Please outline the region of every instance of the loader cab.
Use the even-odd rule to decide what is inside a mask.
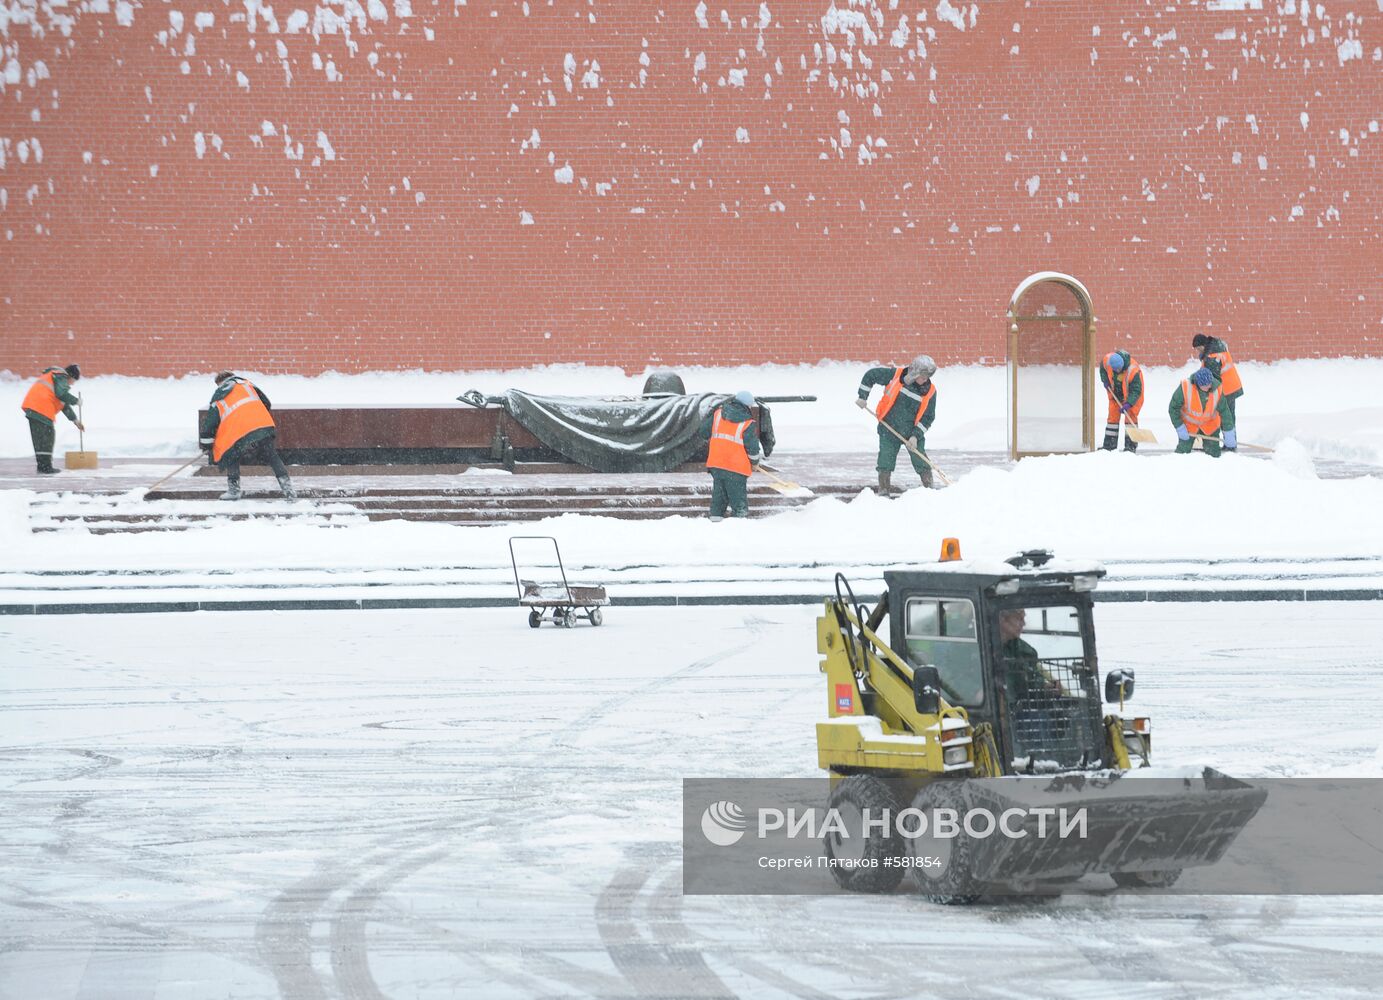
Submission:
[[[892,646],[914,666],[936,666],[944,699],[965,707],[973,723],[990,722],[1007,772],[1032,773],[1101,766],[1105,743],[1092,612],[1092,591],[1103,571],[1098,565],[1055,561],[1046,552],[1032,552],[1004,561],[941,562],[924,569],[886,573]]]

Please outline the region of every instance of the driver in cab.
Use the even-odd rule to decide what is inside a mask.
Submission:
[[[1010,703],[1061,693],[1061,686],[1041,669],[1038,651],[1021,637],[1027,621],[1025,609],[1018,608],[999,612],[998,625],[1001,640],[1000,653],[1003,659],[1005,692]]]

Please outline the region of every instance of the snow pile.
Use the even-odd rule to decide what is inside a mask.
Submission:
[[[1357,400],[1372,400],[1383,377],[1383,359],[1334,359],[1240,365],[1247,390],[1237,409],[1243,441],[1271,446],[1291,436],[1314,458],[1332,458],[1383,466],[1383,406],[1359,407]],[[244,372],[264,388],[276,405],[457,405],[455,396],[471,388],[497,395],[512,387],[539,394],[596,395],[638,394],[647,372],[627,374],[619,368],[559,365],[520,370],[437,373],[410,372],[292,376]],[[783,404],[774,408],[775,427],[783,452],[872,452],[876,434],[874,422],[852,405],[859,382],[870,363],[826,362],[818,365],[704,368],[677,366],[689,392],[749,390],[759,395],[816,395],[818,402]],[[87,403],[88,447],[111,456],[191,456],[196,451],[196,412],[209,401],[213,386],[205,374],[172,379],[97,376],[84,378],[79,387]],[[937,372],[938,419],[928,439],[929,448],[1001,451],[1007,447],[1007,369],[997,366],[948,366]],[[1173,432],[1165,409],[1175,387],[1195,366],[1189,363],[1181,368],[1143,368],[1148,394],[1141,421],[1169,445]],[[24,420],[0,420],[0,457],[28,457],[32,450]],[[4,372],[0,377],[0,412],[15,412],[32,379]],[[60,441],[75,440],[75,430],[60,418]],[[1301,392],[1304,387],[1325,387],[1328,391]]]
[[[959,537],[965,556],[1007,555],[1025,548],[1050,548],[1060,556],[1103,559],[1163,556],[1178,552],[1205,559],[1234,555],[1290,555],[1383,552],[1383,533],[1359,530],[1371,522],[1370,507],[1383,499],[1383,480],[1374,477],[1328,481],[1299,478],[1272,463],[1231,455],[1219,460],[1200,455],[1141,456],[1101,452],[1024,460],[1012,469],[982,467],[959,479],[954,487],[938,492],[911,491],[894,502],[863,494],[849,505],[817,502],[804,514],[772,519],[763,534],[785,531],[796,516],[811,521],[812,557],[822,547],[842,558],[847,551],[893,551],[901,558],[935,559],[943,537]],[[747,538],[744,544],[752,551],[756,539]]]
[[[825,582],[834,564],[936,560],[943,537],[959,537],[965,558],[1003,558],[1023,549],[1049,547],[1060,557],[1109,561],[1186,556],[1190,563],[1231,557],[1383,555],[1383,532],[1369,529],[1383,505],[1383,477],[1325,480],[1298,477],[1275,463],[1233,454],[1217,460],[1199,454],[1148,456],[1100,452],[1024,460],[1014,468],[980,467],[941,491],[914,490],[890,501],[865,490],[849,501],[823,497],[802,508],[769,519],[712,523],[700,516],[637,521],[572,513],[523,526],[522,533],[557,535],[567,567],[660,565],[675,579],[678,566],[819,566]],[[0,569],[215,566],[233,568],[456,566],[506,567],[512,525],[468,527],[420,522],[386,521],[321,529],[301,523],[242,522],[188,532],[92,535],[76,530],[64,534],[60,547],[41,536],[16,540],[0,553]]]
[[[1311,457],[1303,445],[1293,438],[1286,438],[1278,443],[1273,454],[1273,461],[1288,474],[1301,479],[1317,479],[1318,475]]]
[[[1239,364],[1247,390],[1236,411],[1244,425],[1240,437],[1270,446],[1288,437],[1296,438],[1312,456],[1383,465],[1383,406],[1376,405],[1377,395],[1368,386],[1383,374],[1383,359],[1305,359],[1262,365]]]
[[[1023,549],[1046,546],[1064,557],[1110,560],[1176,556],[1194,560],[1252,556],[1383,555],[1383,533],[1371,529],[1383,504],[1383,478],[1316,479],[1312,456],[1348,457],[1383,465],[1383,408],[1353,408],[1383,377],[1382,361],[1303,361],[1244,367],[1249,391],[1238,407],[1242,441],[1279,445],[1273,462],[1236,454],[1217,461],[1198,455],[1098,453],[1025,460],[1013,468],[980,467],[941,492],[914,491],[889,502],[866,490],[848,502],[824,497],[796,511],[766,520],[712,524],[698,517],[636,521],[572,514],[533,524],[524,532],[558,534],[569,565],[646,565],[652,552],[663,567],[809,565],[935,559],[942,537],[959,536],[967,558],[1004,557]],[[310,523],[244,522],[173,534],[89,535],[75,527],[58,547],[27,531],[28,494],[0,493],[0,568],[202,567],[410,567],[439,565],[507,566],[510,526],[469,527],[413,522],[375,522],[321,529]],[[326,374],[318,377],[257,375],[277,405],[450,405],[467,388],[495,395],[514,385],[540,394],[637,395],[646,377],[610,368],[555,366],[511,372]],[[833,362],[814,366],[679,369],[690,392],[749,389],[760,395],[817,395],[819,402],[776,406],[775,422],[782,451],[872,453],[877,439],[874,422],[852,405],[865,364]],[[194,455],[197,411],[211,396],[211,380],[203,375],[161,380],[111,376],[83,379],[89,425],[87,446],[112,455]],[[1005,438],[1005,369],[958,365],[938,373],[939,417],[928,444],[943,457],[946,449],[1003,450]],[[1173,437],[1163,402],[1184,372],[1146,368],[1149,400],[1141,423],[1157,431],[1166,449]],[[16,415],[0,423],[0,455],[28,457],[27,423]],[[0,409],[16,410],[30,380],[6,375],[0,378]],[[59,452],[76,431],[61,419]],[[1302,385],[1328,383],[1330,391],[1300,393]],[[1295,409],[1273,413],[1279,399]]]
[[[31,534],[29,520],[29,504],[34,495],[31,491],[19,490],[0,490],[0,548],[12,550],[29,540]]]

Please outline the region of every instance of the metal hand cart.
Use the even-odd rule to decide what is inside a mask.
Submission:
[[[515,536],[508,539],[519,603],[529,609],[528,622],[531,628],[538,628],[545,619],[563,627],[573,627],[579,614],[586,617],[594,627],[602,624],[603,616],[601,608],[610,603],[604,585],[574,586],[568,583],[556,539],[551,536]],[[550,541],[561,581],[540,581],[522,578],[514,545],[516,541],[527,542]]]

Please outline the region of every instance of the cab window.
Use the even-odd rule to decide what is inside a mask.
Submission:
[[[984,685],[973,602],[963,599],[909,598],[905,607],[905,639],[909,658],[915,664],[936,666],[939,672],[946,701],[975,708],[984,702]]]
[[[1044,659],[1075,659],[1084,656],[1084,647],[1078,610],[1071,606],[1037,607],[1024,609],[1024,621],[1022,636],[1037,652],[1038,656]]]
[[[1072,606],[1006,608],[997,612],[996,625],[1007,688],[1011,700],[1023,692],[1054,693],[1075,697],[1096,698],[1092,677],[1084,656],[1084,641],[1079,610]]]

